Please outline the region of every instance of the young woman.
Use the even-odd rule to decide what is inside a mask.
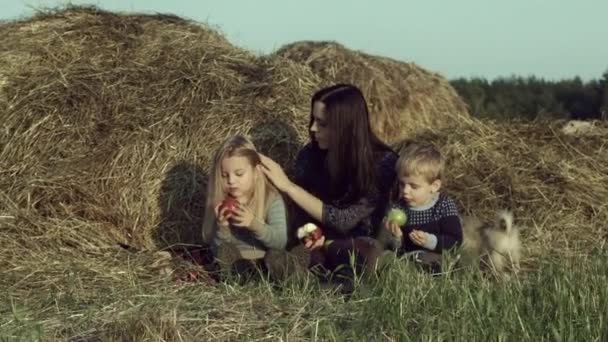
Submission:
[[[351,84],[338,84],[320,90],[312,96],[309,130],[311,141],[299,153],[296,159],[294,180],[290,180],[278,164],[266,156],[261,156],[264,173],[278,189],[289,197],[299,208],[294,219],[297,227],[309,221],[322,227],[324,236],[314,243],[309,242],[304,246],[311,251],[309,266],[320,264],[331,270],[342,264],[348,264],[349,254],[354,253],[360,264],[369,263],[374,254],[381,251],[372,238],[381,224],[388,200],[391,187],[395,179],[395,163],[398,156],[371,131],[367,104],[361,91]],[[298,256],[305,255],[299,250]]]

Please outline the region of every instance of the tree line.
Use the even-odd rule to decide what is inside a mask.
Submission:
[[[460,78],[449,81],[468,105],[471,113],[477,117],[497,119],[522,119],[526,120],[545,119],[574,119],[579,120],[608,119],[608,69],[601,78],[584,82],[579,77],[555,81],[550,81],[532,76],[526,77],[515,76],[500,78],[490,81],[483,78]]]

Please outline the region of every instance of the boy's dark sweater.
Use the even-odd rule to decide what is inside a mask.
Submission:
[[[403,210],[407,213],[408,219],[407,223],[402,228],[403,235],[398,250],[398,254],[424,249],[424,248],[413,243],[408,235],[415,229],[437,236],[437,245],[432,251],[439,253],[458,245],[462,242],[462,229],[458,214],[457,206],[451,198],[444,194],[440,193],[436,203],[431,207],[425,210],[413,210],[401,201],[397,202],[394,206]]]

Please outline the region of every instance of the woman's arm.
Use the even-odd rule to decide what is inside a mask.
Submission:
[[[271,159],[265,156],[261,155],[262,161],[262,170],[278,189],[286,194],[302,209],[306,212],[314,219],[322,223],[322,225],[346,232],[353,228],[363,219],[371,215],[375,208],[375,200],[370,200],[367,198],[362,198],[351,205],[344,207],[339,207],[323,203],[320,199],[311,194],[307,191],[290,180],[279,165]]]
[[[333,228],[339,231],[346,232],[354,228],[365,218],[370,217],[380,202],[381,194],[368,194],[368,197],[363,197],[348,206],[339,207],[325,203],[305,189],[291,181],[286,175],[280,165],[264,155],[260,155],[262,162],[262,170],[265,174],[278,189],[288,195],[299,207],[324,226]],[[396,154],[392,152],[386,154],[380,162],[379,167],[380,171],[379,176],[382,184],[387,182],[388,186],[383,186],[387,192],[388,188],[394,179],[394,165],[396,158]],[[307,163],[310,161],[307,153],[299,153],[296,165],[296,171],[303,172],[312,172]],[[311,177],[315,175],[310,175],[300,174],[300,178]]]
[[[321,221],[324,226],[330,227],[339,231],[345,233],[356,227],[363,220],[371,216],[376,207],[376,201],[364,197],[352,204],[344,207],[339,207],[327,204],[324,204],[322,210],[322,217]]]
[[[321,200],[304,189],[296,184],[292,183],[285,192],[299,207],[307,213],[314,219],[320,222],[322,222],[324,204]]]
[[[299,207],[305,211],[316,220],[322,221],[323,209],[323,202],[318,198],[311,194],[307,191],[290,180],[289,179],[279,164],[264,155],[260,154],[262,162],[262,171],[275,186],[278,190],[288,195]]]

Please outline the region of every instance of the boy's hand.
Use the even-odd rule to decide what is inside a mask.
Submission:
[[[385,229],[386,229],[396,238],[401,238],[403,234],[401,230],[401,228],[395,221],[384,218],[383,222]]]
[[[427,233],[419,230],[412,230],[409,235],[410,240],[415,244],[419,246],[423,246],[425,245],[427,241],[428,235]]]

